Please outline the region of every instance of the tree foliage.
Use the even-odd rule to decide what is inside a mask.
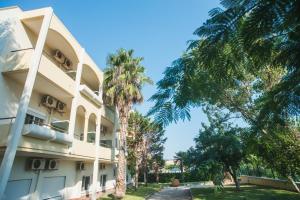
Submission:
[[[229,172],[233,178],[237,188],[239,191],[239,183],[237,179],[239,167],[241,162],[245,155],[244,150],[244,145],[241,139],[241,136],[244,130],[243,128],[235,127],[227,120],[231,119],[229,114],[223,114],[219,111],[214,110],[211,108],[207,108],[204,112],[208,115],[209,125],[202,124],[202,128],[199,132],[199,136],[195,138],[195,149],[198,153],[200,164],[207,163],[216,163],[213,165],[220,165],[222,170],[216,174],[222,174],[225,172]]]
[[[136,111],[131,112],[129,117],[128,132],[127,140],[128,152],[128,161],[127,163],[131,172],[135,175],[135,187],[138,188],[138,179],[140,171],[147,172],[149,169],[154,171],[156,176],[157,182],[159,178],[158,175],[159,171],[164,165],[163,153],[165,140],[163,127],[153,122],[148,118],[144,116],[140,113]]]
[[[189,111],[192,107],[199,106],[213,105],[241,117],[249,126],[249,131],[242,137],[247,144],[247,152],[263,157],[266,162],[284,176],[299,174],[299,153],[298,126],[292,125],[291,120],[297,119],[300,109],[300,86],[300,64],[299,60],[300,40],[300,0],[283,1],[277,0],[221,0],[222,8],[216,8],[209,11],[210,17],[202,26],[195,30],[194,34],[198,36],[197,40],[191,41],[185,53],[168,67],[164,74],[164,78],[157,83],[158,92],[150,98],[155,104],[149,112],[160,123],[166,125],[177,120],[190,118]],[[271,158],[278,158],[276,162]]]

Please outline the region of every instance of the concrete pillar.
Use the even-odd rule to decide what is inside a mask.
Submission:
[[[100,146],[99,146],[101,127],[101,115],[100,113],[97,117],[96,128],[95,146],[95,157],[93,169],[93,173],[92,194],[92,200],[96,200],[97,192],[98,175],[99,171],[99,160]]]
[[[82,47],[79,59],[79,64],[78,62],[77,68],[75,82],[75,95],[72,101],[71,112],[70,111],[69,129],[68,128],[69,135],[70,135],[74,138],[75,128],[76,118],[78,103],[78,99],[80,91],[79,90],[81,78],[83,65],[83,58],[85,51],[84,47],[83,49]]]
[[[85,115],[84,121],[85,119],[84,124],[84,141],[87,142],[87,137],[89,122],[89,113],[86,112]]]
[[[103,79],[104,73],[102,77],[99,81],[98,95],[101,99],[102,101],[103,93]]]
[[[22,135],[22,131],[29,103],[33,88],[42,54],[48,31],[51,21],[52,15],[53,17],[53,12],[52,8],[46,8],[45,13],[41,27],[36,45],[31,59],[31,62],[26,80],[24,87],[19,104],[17,112],[15,121],[10,130],[9,133],[7,145],[3,159],[1,163],[0,172],[0,199],[2,199],[5,190],[11,171],[14,160],[19,142]]]

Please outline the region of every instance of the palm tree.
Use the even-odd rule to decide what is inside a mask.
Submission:
[[[186,152],[180,151],[176,153],[174,157],[174,164],[177,165],[179,164],[179,166],[181,174],[181,178],[182,180],[180,181],[184,181],[184,163],[183,163],[186,158],[187,154],[186,156]]]
[[[126,190],[125,177],[126,179],[126,139],[128,124],[129,112],[134,104],[143,102],[142,90],[142,86],[146,83],[152,83],[151,79],[145,75],[145,68],[140,64],[143,58],[139,57],[133,58],[133,50],[126,51],[125,49],[119,49],[116,54],[112,54],[108,56],[107,62],[108,66],[105,71],[104,78],[104,90],[106,98],[107,103],[116,107],[119,115],[120,129],[120,147],[118,161],[118,174],[116,182],[116,197],[124,197]]]

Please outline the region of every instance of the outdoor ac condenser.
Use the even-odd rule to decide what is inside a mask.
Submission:
[[[45,159],[33,158],[32,158],[28,160],[27,169],[30,170],[44,170],[45,168]]]

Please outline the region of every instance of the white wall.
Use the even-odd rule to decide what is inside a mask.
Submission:
[[[38,196],[41,192],[43,187],[42,182],[43,184],[43,178],[48,177],[53,177],[66,176],[65,183],[65,189],[60,193],[64,194],[64,198],[68,199],[71,198],[77,198],[85,194],[85,192],[81,191],[82,179],[83,176],[92,176],[93,168],[93,163],[85,163],[85,170],[81,171],[77,170],[76,167],[77,161],[71,161],[67,160],[59,159],[59,170],[45,170],[35,171],[26,169],[26,163],[29,157],[21,157],[19,156],[15,159],[12,171],[9,180],[10,181],[26,180],[25,179],[31,180],[31,184],[29,193],[28,198],[25,197],[24,199],[28,199],[29,197],[33,197],[36,186]],[[108,177],[111,177],[112,174],[108,174]],[[109,173],[109,169],[107,168],[108,172]],[[98,184],[100,187],[100,182]]]
[[[105,188],[101,188],[102,190],[105,189],[105,190],[114,189],[115,187],[115,177],[113,175],[113,165],[115,164],[107,164],[107,162],[105,165],[105,169],[99,169],[99,178],[98,176],[99,185],[98,185],[100,188],[100,177],[101,175],[105,175],[106,173],[107,177],[106,186]]]
[[[11,51],[14,50],[26,47],[32,47],[30,41],[26,36],[24,28],[21,24],[19,20],[16,19],[21,12],[19,9],[15,8],[13,9],[1,10],[0,15],[0,72],[2,72],[7,67],[16,65],[20,58],[16,54],[12,54]],[[1,73],[0,76],[0,105],[11,105],[9,106],[0,106],[0,117],[11,117],[16,115],[17,105],[23,88],[16,86],[15,82],[11,80],[4,77]]]

